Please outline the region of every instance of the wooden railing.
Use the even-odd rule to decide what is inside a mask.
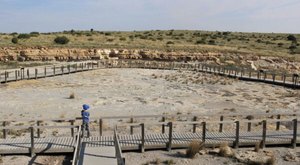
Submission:
[[[78,131],[76,137],[76,141],[75,145],[76,143],[75,149],[73,154],[72,165],[77,165],[80,158],[80,154],[82,147],[82,139],[81,132],[82,134],[81,130],[81,126],[78,126]]]
[[[26,126],[2,126],[4,127],[0,127],[0,129],[7,131],[10,130],[29,130],[30,134],[31,144],[30,151],[32,158],[35,154],[35,129],[39,130],[40,129],[52,129],[56,128],[59,129],[78,128],[78,132],[80,132],[80,126],[28,126],[30,127]]]
[[[284,119],[294,118],[300,116],[300,113],[276,113],[231,113],[219,115],[215,114],[196,114],[164,115],[148,115],[126,116],[104,116],[100,118],[90,118],[91,122],[96,120],[98,123],[99,136],[102,136],[104,128],[103,123],[112,120],[125,119],[129,119],[130,123],[134,124],[135,120],[142,119],[155,119],[161,122],[168,122],[175,119],[182,118],[188,118],[192,121],[196,122],[200,120],[206,121],[209,120],[216,120],[220,121],[219,126],[219,132],[223,132],[223,125],[222,121],[232,120],[233,118],[237,120],[246,119],[246,121],[250,121],[254,119],[260,119],[265,120],[271,118],[275,118],[279,120]],[[74,126],[76,122],[79,123],[81,122],[81,118],[79,117],[77,118],[70,118],[48,119],[39,119],[33,120],[35,119],[9,120],[1,120],[3,128],[4,128],[14,123],[27,122],[33,123],[35,125],[29,125],[37,127],[41,125],[41,123],[47,122],[62,123],[68,123],[72,126]],[[7,138],[8,130],[6,129],[2,129],[2,133],[3,138]],[[278,121],[276,124],[276,130],[280,129],[281,122]],[[74,137],[74,127],[70,127],[71,136]],[[38,127],[36,133],[38,138],[40,136],[40,130]],[[248,125],[248,130],[251,131],[251,121]],[[162,125],[162,132],[165,133],[165,125]],[[130,129],[131,134],[133,134],[134,125]],[[113,131],[114,126],[112,126],[111,129]],[[192,128],[195,129],[195,127]],[[1,131],[1,126],[0,129]]]
[[[114,132],[114,138],[115,152],[116,152],[115,155],[117,159],[118,165],[125,165],[125,159],[122,155],[122,152],[120,144],[118,135],[115,127]]]
[[[173,136],[174,130],[173,132],[174,125],[190,125],[197,126],[195,127],[201,126],[202,130],[202,138],[198,140],[201,141],[205,144],[205,143],[207,139],[207,129],[208,129],[207,125],[210,124],[235,124],[235,130],[234,128],[235,136],[234,141],[232,142],[234,147],[237,148],[239,147],[240,139],[240,133],[241,131],[240,124],[245,123],[262,123],[261,126],[262,126],[261,131],[262,132],[261,136],[262,138],[260,142],[262,148],[264,148],[266,143],[267,133],[267,123],[269,123],[288,122],[292,123],[293,129],[293,135],[291,141],[291,145],[294,149],[295,148],[297,143],[297,138],[298,122],[297,118],[295,118],[291,120],[262,120],[240,121],[208,121],[186,122],[174,122],[152,123],[145,123],[125,124],[117,125],[117,128],[130,127],[134,126],[135,127],[140,127],[141,129],[140,135],[141,135],[140,151],[143,152],[145,151],[145,125],[149,126],[158,125],[164,125],[168,126],[169,129],[168,134],[168,141],[166,144],[166,148],[170,151],[172,148]],[[196,134],[196,131],[192,132]],[[192,129],[195,130],[197,129]]]
[[[0,82],[4,83],[26,79],[33,79],[42,78],[85,71],[94,69],[105,68],[135,68],[154,69],[177,70],[188,70],[216,74],[233,78],[237,78],[241,80],[263,82],[292,88],[296,89],[300,89],[299,76],[297,73],[292,74],[284,72],[279,72],[264,70],[254,70],[247,68],[240,68],[232,66],[223,66],[201,63],[193,63],[171,62],[154,61],[138,60],[128,60],[121,59],[117,60],[101,60],[96,62],[92,62],[80,63],[58,66],[44,67],[44,70],[42,67],[36,68],[32,72],[32,69],[26,69],[26,72],[23,68],[13,71],[4,71],[4,73],[0,73]]]

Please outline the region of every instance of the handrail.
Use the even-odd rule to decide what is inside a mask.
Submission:
[[[72,165],[77,165],[78,163],[79,158],[82,147],[82,143],[81,130],[81,126],[78,126],[78,131],[76,137],[77,138],[76,141],[75,145],[76,143],[75,149],[73,154]]]
[[[124,159],[122,155],[122,152],[120,144],[119,139],[117,132],[117,128],[115,126],[114,133],[114,138],[115,152],[116,152],[115,154],[117,159],[118,165],[125,165]]]
[[[164,115],[166,114],[158,115],[137,115],[117,116],[105,116],[97,118],[98,117],[91,117],[90,120],[107,119],[121,119],[128,118],[128,119],[132,118],[136,119],[141,118],[158,118],[163,117],[167,118],[178,117],[192,117],[197,116],[204,118],[206,117],[217,116],[215,115],[227,117],[233,116],[231,117],[238,116],[245,116],[243,117],[252,116],[262,117],[265,116],[273,116],[277,115],[286,116],[300,116],[300,113],[298,112],[281,112],[283,113],[277,112],[270,112],[268,113],[237,113],[217,114],[203,114],[199,113],[191,114],[184,114],[176,115],[178,114],[170,115]],[[75,117],[77,118],[55,118],[51,119],[47,118],[43,119],[26,119],[18,120],[20,119],[10,120],[0,120],[0,122],[19,122],[30,121],[34,122],[41,121],[57,121],[62,122],[60,121],[68,122],[76,120],[80,120],[83,118],[79,117]]]

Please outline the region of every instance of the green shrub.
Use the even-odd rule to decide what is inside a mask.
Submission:
[[[18,38],[14,37],[15,38],[12,38],[11,42],[15,44],[19,43],[18,42]]]
[[[122,41],[126,41],[126,38],[124,37],[122,37],[118,40]]]
[[[169,45],[170,44],[174,44],[174,42],[170,41],[169,41],[165,44]]]
[[[29,34],[19,34],[17,38],[20,39],[28,39],[32,36]]]
[[[107,41],[109,42],[113,42],[115,40],[112,38],[108,38]]]
[[[38,37],[40,33],[38,32],[31,32],[30,35],[32,37]]]
[[[54,41],[56,44],[65,44],[69,43],[69,39],[67,37],[63,36],[59,36],[55,38]]]
[[[290,41],[297,41],[297,39],[294,35],[290,35],[286,38]]]
[[[196,44],[206,44],[205,40],[198,40],[197,39]]]
[[[207,42],[211,45],[214,45],[215,44],[215,40],[210,40]]]

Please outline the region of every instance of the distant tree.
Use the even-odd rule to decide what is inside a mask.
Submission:
[[[93,32],[94,31],[93,27],[91,30],[90,28],[90,32]]]
[[[63,36],[59,36],[55,38],[54,41],[56,44],[65,44],[69,43],[69,39],[67,37]]]
[[[13,37],[11,41],[12,43],[17,44],[18,42],[18,38],[14,37]]]

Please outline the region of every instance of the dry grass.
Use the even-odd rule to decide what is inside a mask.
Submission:
[[[69,97],[69,99],[75,99],[75,94],[76,93],[72,92]]]
[[[222,143],[219,148],[220,149],[219,154],[219,156],[228,157],[234,156],[232,155],[234,154],[232,148],[228,146],[228,143]]]
[[[204,143],[200,141],[194,140],[189,144],[189,146],[186,151],[186,157],[190,158],[194,158],[197,153],[204,148]]]
[[[276,157],[273,155],[267,160],[266,165],[275,165],[276,163]]]

